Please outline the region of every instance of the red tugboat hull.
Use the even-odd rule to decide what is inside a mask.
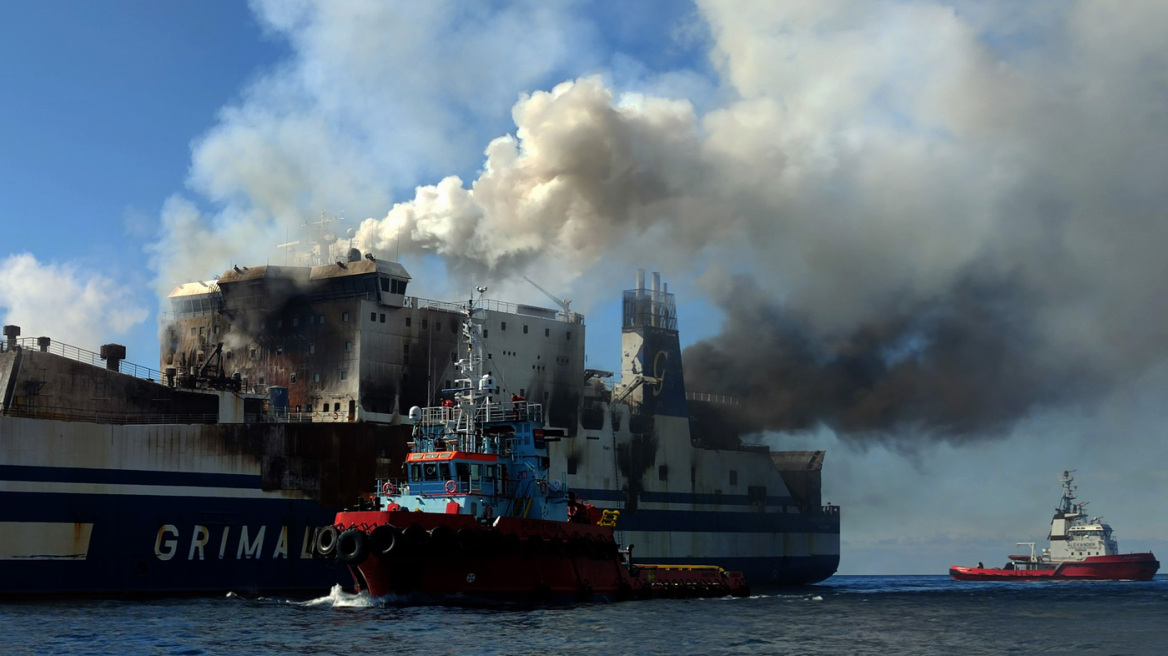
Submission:
[[[414,599],[439,601],[454,598],[493,600],[624,600],[636,598],[745,596],[750,593],[741,574],[714,567],[628,565],[614,540],[612,528],[601,525],[503,517],[486,524],[469,515],[394,511],[343,512],[337,515],[337,563],[348,565],[359,589],[367,590],[372,596],[400,595]]]
[[[950,568],[950,575],[954,580],[970,581],[1061,580],[1140,581],[1151,580],[1159,569],[1159,563],[1151,552],[1147,553],[1127,554],[1088,557],[1081,561],[1067,561],[1048,569],[1020,569],[986,568],[955,566]]]

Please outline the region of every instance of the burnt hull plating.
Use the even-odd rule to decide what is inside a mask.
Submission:
[[[358,492],[342,488],[341,468],[364,470],[373,478],[376,453],[390,454],[399,440],[388,427],[365,425],[234,424],[131,426],[0,417],[0,596],[199,594],[286,591],[317,592],[350,580],[310,558],[311,542],[317,527],[330,524],[347,499],[356,499]]]

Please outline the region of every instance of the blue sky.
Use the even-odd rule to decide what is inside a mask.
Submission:
[[[1082,492],[1113,520],[1124,548],[1168,545],[1162,529],[1138,508],[1168,502],[1168,474],[1146,464],[1168,456],[1161,429],[1168,376],[1168,303],[1163,294],[1168,121],[1165,117],[1168,12],[1161,3],[1125,3],[1122,13],[1095,2],[657,2],[403,3],[381,2],[8,2],[0,11],[0,218],[0,320],[87,349],[122,341],[132,362],[156,366],[159,307],[174,284],[281,256],[271,248],[321,213],[343,217],[356,246],[379,253],[397,252],[416,279],[410,292],[438,299],[461,298],[469,287],[487,281],[500,299],[547,304],[523,275],[572,300],[589,317],[589,366],[618,367],[617,297],[639,267],[661,270],[679,299],[683,343],[703,342],[706,391],[758,395],[764,439],[780,447],[829,448],[824,489],[844,508],[845,572],[936,572],[952,560],[992,562],[1017,540],[1042,538],[1061,470],[1078,467]]]

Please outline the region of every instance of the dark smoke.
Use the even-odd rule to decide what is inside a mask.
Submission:
[[[818,335],[804,317],[767,297],[750,278],[739,277],[722,306],[727,316],[722,334],[686,348],[684,355],[687,390],[736,396],[740,405],[697,408],[698,423],[706,427],[725,421],[739,436],[763,431],[800,432],[826,426],[848,440],[874,440],[908,447],[923,440],[963,441],[1000,436],[1022,417],[1041,408],[1085,398],[1104,388],[1103,374],[1070,355],[1050,352],[1035,330],[1038,299],[1015,280],[968,276],[942,296],[888,308],[885,318],[843,335]]]

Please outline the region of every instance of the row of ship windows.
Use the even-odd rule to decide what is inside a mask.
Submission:
[[[289,373],[289,383],[296,383],[298,380],[298,374],[295,370]],[[347,370],[341,370],[339,373],[340,380],[347,380]],[[313,382],[320,383],[320,373],[313,373],[312,378]],[[256,383],[260,386],[265,386],[265,377],[259,377]]]
[[[325,325],[325,315],[308,315],[308,325]],[[370,322],[386,323],[386,313],[370,312]],[[200,336],[206,334],[206,326],[191,326],[191,336]],[[347,323],[350,318],[349,312],[341,312],[341,323]],[[422,318],[421,325],[422,330],[429,330],[428,319]],[[218,335],[220,331],[220,325],[213,325],[211,329],[211,334]],[[300,317],[294,317],[291,321],[292,327],[299,327]],[[440,332],[442,328],[442,323],[436,320],[434,328],[435,332]],[[283,328],[283,319],[275,319],[275,328]],[[458,324],[452,322],[450,326],[451,332],[456,334],[458,330]],[[405,317],[405,327],[412,327],[412,317]],[[523,334],[529,334],[529,326],[525,323],[522,327]],[[507,324],[504,320],[500,325],[500,331],[506,331]],[[566,342],[571,340],[571,331],[566,331],[565,336]],[[489,330],[484,328],[483,333],[484,340],[489,336]],[[545,328],[544,337],[550,337],[550,328]],[[231,324],[226,324],[224,332],[231,332]],[[261,323],[261,329],[267,329],[267,321]]]

